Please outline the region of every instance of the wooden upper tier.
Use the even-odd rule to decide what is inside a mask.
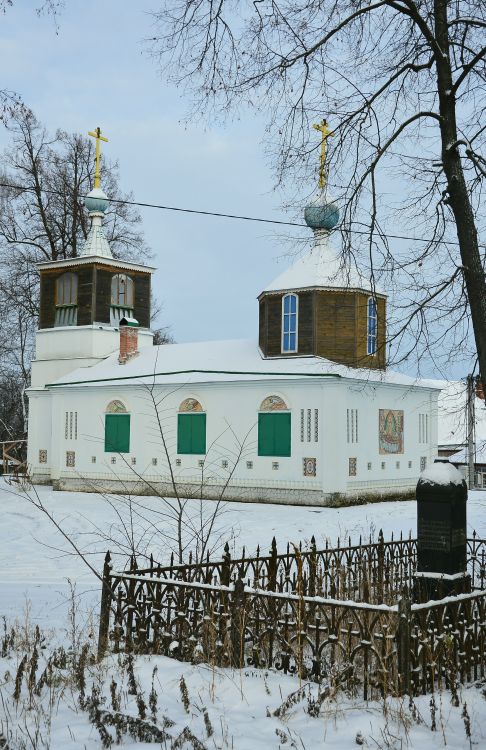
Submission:
[[[127,306],[142,328],[150,328],[151,310],[151,276],[153,269],[126,262],[96,257],[91,258],[86,257],[65,261],[51,262],[38,264],[40,275],[40,299],[39,328],[44,329],[59,326],[59,310],[63,307],[72,307],[76,309],[76,314],[67,325],[83,326],[98,323],[113,326],[113,314],[112,281],[115,276],[122,275],[129,278],[133,283],[133,304]],[[74,305],[64,305],[57,297],[57,280],[66,273],[75,274],[76,278],[77,292]]]
[[[368,308],[369,292],[343,289],[329,290],[290,290],[298,296],[298,310],[297,325],[298,331],[296,352],[283,352],[282,347],[282,299],[288,291],[262,293],[259,299],[259,344],[264,357],[291,357],[307,355],[319,356],[348,366],[381,369],[386,368],[386,298],[382,296],[375,296],[377,308],[377,330],[376,353],[372,355],[367,355]]]

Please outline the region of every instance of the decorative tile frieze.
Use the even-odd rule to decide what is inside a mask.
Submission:
[[[303,475],[306,477],[316,477],[316,458],[305,457],[303,460]]]

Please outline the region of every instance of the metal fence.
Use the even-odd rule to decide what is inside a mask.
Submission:
[[[274,540],[269,555],[232,559],[227,546],[222,560],[195,564],[162,566],[154,564],[140,570],[132,558],[128,571],[112,572],[108,554],[105,564],[100,626],[99,652],[101,657],[110,642],[113,650],[164,654],[186,661],[202,661],[220,666],[249,664],[296,674],[303,678],[339,684],[351,691],[361,691],[364,699],[386,694],[429,692],[436,687],[483,677],[486,665],[485,643],[486,627],[486,542],[474,534],[468,541],[468,567],[472,583],[472,593],[425,604],[412,604],[409,592],[416,566],[416,539],[384,540],[381,533],[377,542],[341,545],[317,550],[313,539],[309,550],[289,547],[280,555]]]

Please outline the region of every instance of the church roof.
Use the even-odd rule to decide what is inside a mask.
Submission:
[[[312,249],[296,261],[291,266],[278,276],[264,289],[262,293],[319,288],[326,289],[334,289],[361,290],[370,291],[372,287],[371,280],[367,278],[354,267],[346,267],[339,256],[333,248],[331,244],[328,231],[323,230],[315,230],[316,240]],[[374,284],[375,294],[384,296],[384,292]]]
[[[426,381],[393,372],[346,367],[322,358],[313,356],[264,359],[256,340],[226,340],[143,347],[137,357],[122,365],[118,363],[118,350],[102,362],[89,368],[80,368],[49,385],[57,387],[67,386],[137,385],[151,385],[155,383],[162,385],[269,380],[295,380],[309,378],[343,378],[368,382],[415,387],[438,388]]]
[[[153,267],[138,263],[96,255],[88,256],[82,255],[72,258],[68,258],[55,261],[43,261],[36,264],[36,267],[41,270],[64,268],[72,268],[80,266],[94,264],[108,266],[106,267],[130,271],[141,271],[152,274],[156,269]]]

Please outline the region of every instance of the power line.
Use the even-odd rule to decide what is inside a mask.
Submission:
[[[306,223],[279,220],[218,212],[179,207],[136,201],[107,198],[108,202],[124,205],[128,205],[145,208],[150,208],[169,211],[240,220],[280,225],[299,227],[307,227]],[[417,242],[428,244],[442,244],[459,246],[460,242],[453,240],[427,239],[423,238],[379,232],[379,236],[389,239],[394,239]],[[30,192],[36,192],[36,188],[8,183],[0,183],[0,187]],[[59,191],[46,188],[40,188],[41,192],[61,196],[64,194]],[[362,235],[369,235],[369,231],[354,229],[348,229],[350,233]],[[86,198],[86,195],[79,195],[79,198]],[[340,231],[336,228],[330,231]],[[480,247],[486,247],[486,245],[480,245]]]

